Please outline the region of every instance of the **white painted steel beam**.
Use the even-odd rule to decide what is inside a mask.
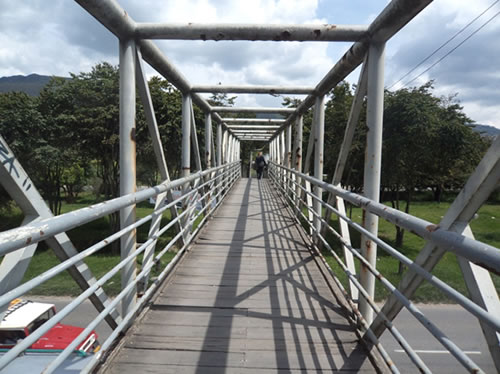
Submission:
[[[149,132],[153,147],[158,168],[162,181],[170,181],[170,178],[157,123],[149,88],[143,65],[142,56],[139,48],[136,48],[137,57],[136,60],[136,76],[138,91],[143,105]],[[145,251],[142,263],[142,268],[148,268],[153,259],[157,242],[155,239]],[[161,225],[162,214],[155,213],[151,221],[148,238],[156,237]],[[164,206],[166,200],[173,201],[172,191],[168,191],[157,196],[155,203],[155,211]],[[171,215],[174,219],[178,217],[177,207],[173,205],[170,210]],[[142,280],[142,289],[146,289],[149,277],[145,276]],[[182,228],[179,221],[176,227],[177,233],[181,232]]]
[[[448,210],[438,225],[429,229],[454,231],[461,234],[468,231],[467,225],[498,184],[500,180],[500,137],[497,137]],[[463,266],[464,262],[460,260],[471,298],[486,310],[497,315],[500,311],[498,295],[491,287],[491,277],[485,277],[481,274],[473,275],[474,268],[470,270]],[[429,241],[414,261],[428,271],[431,272],[447,251],[439,248]],[[423,278],[411,270],[407,270],[397,288],[409,299],[423,282]],[[499,370],[500,360],[498,340],[498,335],[488,327],[482,327],[495,365]],[[383,306],[382,311],[390,320],[394,319],[403,307],[396,297],[391,296]],[[385,324],[377,317],[371,327],[376,335],[380,336],[385,330]],[[491,268],[491,264],[479,262],[475,264],[487,268]]]
[[[346,52],[317,85],[314,89],[314,93],[307,96],[297,108],[297,111],[291,115],[289,119],[290,123],[296,119],[299,115],[304,115],[314,104],[316,96],[326,94],[334,87],[343,80],[361,64],[369,48],[371,41],[378,42],[386,42],[429,4],[433,1],[431,0],[394,0],[389,3],[370,25],[365,38],[361,39],[352,45],[350,49]]]
[[[226,113],[282,113],[287,114],[295,112],[295,108],[271,107],[233,107],[213,106],[212,109],[213,112]]]
[[[0,180],[3,187],[20,208],[25,216],[24,224],[34,217],[41,219],[53,218],[53,214],[22,166],[0,134]],[[47,244],[54,252],[61,262],[77,254],[77,250],[66,233],[62,232],[46,239]],[[91,271],[84,262],[81,261],[68,269],[68,272],[82,290],[86,290],[97,281]],[[100,313],[110,302],[108,297],[100,287],[89,299]],[[108,324],[113,330],[121,321],[121,316],[115,311],[105,318]],[[36,245],[32,244],[28,249],[21,248],[12,253],[20,253],[17,257],[27,261]],[[12,278],[7,284],[3,284],[5,279],[1,279],[3,292],[7,292],[9,288],[17,286]],[[12,271],[8,263],[4,266],[2,261],[2,274],[11,275]],[[26,262],[21,267],[14,270],[16,277],[24,274]],[[11,253],[4,254],[5,260]],[[29,222],[35,223],[36,219]]]
[[[264,85],[195,85],[191,88],[192,92],[201,93],[223,93],[246,94],[269,94],[273,95],[284,94],[300,94],[304,95],[313,94],[315,87],[297,86],[286,86]]]
[[[354,99],[350,111],[341,148],[339,153],[333,178],[331,183],[336,186],[340,185],[348,156],[351,148],[352,142],[363,104],[366,95],[367,81],[367,55],[363,64],[362,70],[359,76]],[[346,245],[342,244],[345,262],[346,266],[352,274],[356,274],[356,270],[352,253],[346,246],[351,244],[349,229],[348,225],[343,219],[338,219],[339,223],[340,233],[345,241]],[[330,193],[328,197],[327,203],[332,206],[336,206],[341,214],[345,214],[345,205],[343,199]],[[350,295],[353,300],[358,300],[358,289],[351,280],[349,286]],[[332,212],[326,208],[324,217],[327,222],[330,221]],[[321,233],[324,234],[327,228],[323,227]],[[320,248],[322,243],[320,242]]]
[[[119,42],[120,50],[120,121],[120,196],[126,195],[136,192],[136,101],[136,96],[135,65],[136,57],[135,42],[132,40],[123,40]],[[121,248],[121,260],[126,258],[136,249],[137,239],[135,229],[120,238]],[[136,261],[131,261],[121,270],[121,283],[122,289],[126,288],[136,277]],[[135,205],[120,209],[120,228],[122,229],[136,222]],[[137,295],[136,287],[133,287],[124,298],[122,301],[122,316],[126,315],[135,307]]]
[[[367,106],[367,133],[365,157],[363,191],[364,196],[374,201],[379,202],[381,172],[382,146],[383,114],[384,90],[384,55],[385,45],[384,43],[370,45],[368,61]],[[362,235],[361,240],[361,254],[372,266],[376,268],[376,261],[377,247],[375,242]],[[363,263],[360,267],[360,281],[367,293],[373,299],[375,291],[375,277],[367,268]],[[378,216],[365,211],[364,218],[363,227],[373,234],[378,235]],[[373,320],[373,310],[365,298],[361,297],[359,301],[359,310],[369,325]]]
[[[236,131],[241,129],[245,129],[272,130],[276,130],[280,128],[280,126],[278,125],[229,125],[227,126],[232,132],[236,132]]]
[[[276,124],[280,124],[285,122],[287,120],[283,119],[270,119],[250,118],[222,118],[222,121],[226,123],[251,123],[256,124],[254,123],[269,124],[269,125]]]
[[[320,96],[316,100],[314,108],[313,127],[314,125],[314,148],[315,152],[314,159],[314,176],[316,179],[323,180],[323,166],[324,162],[323,158],[324,146],[324,127],[325,117],[324,96]],[[320,232],[321,228],[321,222],[318,217],[322,217],[322,205],[318,200],[314,200],[314,210],[316,214],[313,219],[315,230],[316,237]],[[318,186],[314,186],[314,193],[318,199],[322,201],[322,189]],[[320,239],[316,238],[316,242]]]
[[[341,41],[357,41],[367,32],[368,26],[354,25],[312,24],[308,25],[288,24],[239,24],[221,23],[217,24],[209,23],[137,23],[135,29],[135,37],[139,39],[163,39],[172,40],[233,41],[237,40],[258,41]]]

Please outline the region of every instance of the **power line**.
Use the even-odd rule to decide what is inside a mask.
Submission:
[[[421,61],[409,71],[400,78],[390,86],[387,89],[391,88],[409,75],[414,71],[420,66],[427,61],[439,51],[453,40],[464,31],[478,19],[488,11],[495,5],[500,1],[500,0],[496,0],[482,12],[472,20],[445,42],[435,50],[429,55]]]
[[[430,66],[415,77],[409,81],[404,84],[403,86],[407,86],[414,81],[431,69],[449,55],[462,45],[473,36],[488,24],[495,18],[499,15],[500,15],[500,11],[499,11],[484,23],[477,29],[466,38],[442,57]]]

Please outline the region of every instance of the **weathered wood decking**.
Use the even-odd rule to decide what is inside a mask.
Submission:
[[[157,298],[143,319],[132,330],[120,351],[105,368],[106,373],[226,373],[374,372],[375,370],[335,298],[315,258],[307,248],[302,233],[266,180],[242,179],[236,185]]]

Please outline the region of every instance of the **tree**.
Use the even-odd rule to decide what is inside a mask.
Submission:
[[[454,101],[436,97],[432,93],[432,81],[417,88],[403,89],[393,92],[386,92],[384,119],[382,183],[383,188],[390,191],[393,208],[400,209],[400,194],[403,193],[406,204],[404,211],[409,213],[414,191],[432,187],[441,191],[446,186],[462,186],[466,178],[477,164],[485,151],[486,145],[480,136],[474,133],[468,125],[471,121],[462,111],[461,107]],[[396,246],[400,247],[403,242],[404,229],[397,227]]]
[[[38,110],[38,98],[29,96],[27,94],[19,92],[0,93],[0,133],[25,169],[37,187],[42,187],[42,183],[38,178],[38,166],[31,161],[39,154],[38,149],[47,145],[45,138],[46,131],[44,119],[40,114]],[[8,198],[6,193],[1,193],[0,203],[3,207],[7,205],[12,201]],[[41,189],[42,194],[45,192]]]

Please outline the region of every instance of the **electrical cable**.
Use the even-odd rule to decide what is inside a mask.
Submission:
[[[416,65],[409,71],[386,89],[390,89],[409,75],[438,52],[444,47],[448,44],[464,31],[478,19],[488,11],[495,5],[500,1],[500,0],[496,0],[476,17],[463,27],[450,38],[430,54]]]
[[[448,52],[442,57],[430,66],[415,77],[409,81],[404,84],[403,85],[403,86],[407,86],[414,81],[431,69],[449,55],[457,49],[473,36],[488,24],[495,18],[499,15],[500,15],[500,11],[499,11],[484,23],[477,29],[472,33],[465,39]]]

